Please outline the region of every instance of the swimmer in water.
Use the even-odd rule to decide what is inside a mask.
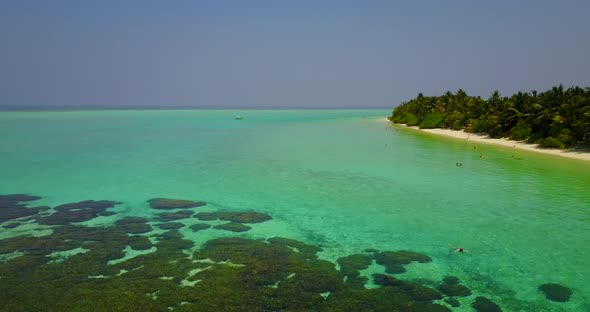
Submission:
[[[449,247],[452,249],[457,253],[469,253],[469,251],[461,247],[456,247],[450,244],[449,243]]]

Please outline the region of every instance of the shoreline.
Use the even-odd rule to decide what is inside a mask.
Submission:
[[[499,139],[491,138],[487,136],[476,134],[468,133],[462,130],[440,129],[442,128],[430,129],[421,129],[415,126],[410,127],[404,124],[395,124],[386,118],[385,119],[386,121],[403,128],[411,129],[436,135],[444,136],[467,141],[472,142],[496,145],[513,148],[519,150],[528,151],[545,154],[558,156],[586,161],[590,161],[590,151],[582,151],[570,150],[548,149],[540,148],[537,144],[527,143],[520,141],[514,141],[503,138]]]

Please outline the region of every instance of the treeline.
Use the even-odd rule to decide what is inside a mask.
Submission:
[[[424,96],[420,94],[415,98],[396,107],[389,119],[395,123],[401,123],[422,128],[446,128],[476,133],[488,134],[491,138],[499,138],[506,137],[513,140],[525,140],[532,143],[538,143],[541,147],[556,148],[566,148],[576,144],[590,144],[590,88],[572,87],[566,90],[560,85],[544,92],[519,92],[509,97],[502,97],[497,90],[486,100],[479,97],[470,96],[461,89],[454,93],[449,91],[441,96]]]

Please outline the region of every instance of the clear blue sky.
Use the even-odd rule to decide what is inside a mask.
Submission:
[[[495,89],[506,95],[518,90],[544,90],[556,84],[590,86],[590,1],[476,1],[472,0],[456,1],[304,1],[122,1],[0,0],[0,106],[163,106],[231,107],[392,107],[421,93],[432,95],[461,88],[472,94],[486,97]]]

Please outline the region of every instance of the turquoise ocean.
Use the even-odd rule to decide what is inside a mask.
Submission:
[[[0,194],[22,193],[43,196],[34,204],[52,206],[90,199],[122,202],[113,209],[118,214],[87,220],[86,225],[107,226],[123,216],[149,217],[154,214],[146,200],[157,197],[199,200],[209,204],[201,210],[250,210],[268,213],[274,219],[253,226],[252,230],[238,235],[247,238],[287,237],[322,247],[319,257],[330,261],[371,248],[379,250],[412,250],[431,256],[431,263],[413,263],[397,278],[418,281],[439,280],[448,275],[457,276],[474,294],[460,299],[462,306],[452,311],[470,311],[469,304],[478,294],[491,299],[507,311],[590,311],[590,163],[432,135],[392,125],[384,119],[391,110],[112,110],[88,111],[0,112]],[[537,287],[546,283],[558,283],[574,290],[571,299],[564,303],[549,301]],[[0,239],[28,235],[43,236],[52,231],[46,227],[30,223],[12,228],[0,228]],[[183,227],[179,233],[196,243],[196,250],[209,239],[228,234],[222,231],[195,232]],[[383,267],[372,265],[364,274],[383,273]],[[467,249],[470,253],[454,253],[449,244]]]

